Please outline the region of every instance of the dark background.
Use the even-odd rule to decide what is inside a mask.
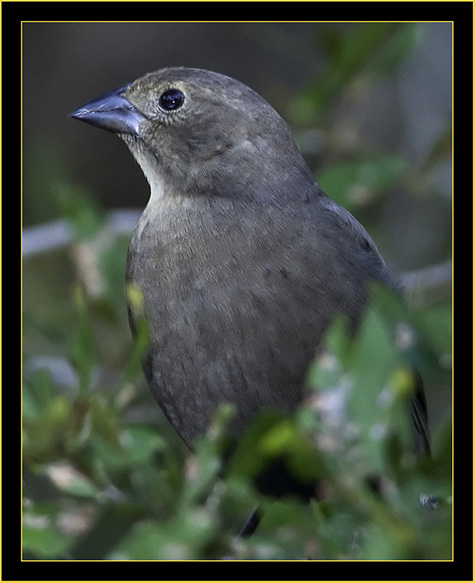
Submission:
[[[321,168],[333,161],[338,152],[328,131],[321,137],[316,123],[302,129],[302,118],[295,111],[295,100],[327,66],[327,56],[322,48],[326,37],[362,26],[357,23],[57,23],[24,22],[23,27],[23,145],[24,195],[23,217],[25,226],[55,218],[58,212],[47,191],[48,183],[47,153],[52,166],[62,164],[71,179],[86,187],[107,207],[143,207],[147,201],[148,187],[139,169],[120,141],[69,119],[67,114],[92,98],[135,79],[145,73],[162,67],[179,65],[211,69],[237,78],[261,93],[292,126],[318,181]],[[338,95],[332,104],[326,123],[332,122],[340,134],[344,131],[363,148],[400,153],[414,165],[422,164],[444,132],[450,131],[451,115],[452,23],[427,23],[419,24],[416,40],[402,66],[366,88],[364,81],[348,95]],[[378,217],[385,231],[382,252],[397,269],[408,269],[436,262],[450,255],[451,209],[451,158],[447,155],[440,160],[430,176],[438,191],[438,197],[408,196],[401,187],[389,193],[385,209]],[[317,134],[317,143],[305,151],[305,135]]]

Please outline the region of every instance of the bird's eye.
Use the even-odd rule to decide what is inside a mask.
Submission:
[[[180,108],[183,104],[185,99],[185,95],[178,89],[172,88],[167,90],[160,95],[159,102],[161,108],[166,111],[174,111]]]

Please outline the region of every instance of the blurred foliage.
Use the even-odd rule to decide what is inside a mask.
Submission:
[[[348,29],[332,26],[324,27],[319,37],[320,47],[324,53],[326,64],[324,69],[296,101],[295,118],[305,124],[319,122],[328,113],[333,101],[357,79],[364,77],[374,79],[388,75],[395,71],[411,52],[418,38],[418,23],[374,23],[370,22]]]
[[[433,432],[432,458],[414,455],[409,410],[415,366],[432,387],[451,387],[452,316],[450,297],[406,308],[398,297],[376,288],[372,290],[372,302],[356,338],[348,338],[344,319],[337,319],[327,333],[326,340],[308,374],[308,399],[291,415],[263,410],[229,459],[227,430],[234,409],[223,404],[207,433],[190,453],[153,402],[139,368],[147,343],[147,323],[139,323],[137,339],[132,344],[127,323],[126,292],[134,310],[140,312],[141,298],[133,288],[126,290],[123,282],[128,238],[112,234],[92,195],[68,181],[66,168],[58,155],[46,149],[37,173],[25,179],[41,186],[41,197],[69,222],[75,237],[68,249],[24,259],[23,282],[23,495],[23,559],[125,559],[129,560],[178,559],[310,559],[449,560],[452,555],[452,442],[450,417],[441,415]],[[331,131],[333,102],[370,86],[402,65],[418,41],[418,24],[381,23],[345,28],[327,26],[319,37],[319,48],[327,56],[327,65],[292,105],[294,120],[301,129],[301,143],[314,139],[317,121],[328,154],[318,179],[330,196],[357,215],[366,214],[365,224],[372,233],[378,230],[378,206],[396,182],[412,193],[438,193],[431,179],[434,168],[452,147],[445,131],[419,168],[396,153],[377,151]],[[260,493],[254,485],[263,470],[278,459],[295,479],[316,484],[317,499],[309,503],[290,495],[278,500]],[[238,538],[237,534],[257,505],[263,518],[252,537]]]
[[[23,404],[25,505],[23,542],[26,558],[113,559],[145,560],[156,559],[451,559],[451,435],[449,418],[434,435],[432,459],[414,454],[409,409],[413,364],[433,367],[434,354],[419,335],[399,299],[378,288],[356,338],[349,340],[343,319],[337,319],[328,332],[325,344],[308,374],[309,397],[291,416],[264,410],[249,429],[231,458],[227,459],[227,427],[234,413],[231,406],[222,406],[205,436],[199,440],[193,454],[152,424],[127,420],[138,371],[136,352],[130,351],[135,367],[126,362],[127,378],[118,378],[111,390],[91,386],[91,371],[97,364],[98,351],[92,350],[94,334],[84,297],[75,290],[78,324],[72,328],[70,362],[77,375],[79,387],[75,398],[67,398],[45,370],[38,370],[25,381]],[[291,496],[278,500],[260,494],[253,485],[260,472],[276,459],[283,460],[286,468],[297,480],[317,483],[318,502],[307,503]],[[264,518],[253,537],[239,539],[235,536],[258,503]],[[143,338],[136,343],[143,348]]]

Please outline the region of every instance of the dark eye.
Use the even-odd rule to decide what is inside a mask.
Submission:
[[[171,88],[162,93],[159,99],[159,103],[161,108],[166,111],[172,111],[176,110],[180,108],[184,102],[185,96],[182,91],[177,89]]]

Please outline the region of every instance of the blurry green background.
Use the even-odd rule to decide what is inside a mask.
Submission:
[[[411,288],[408,298],[421,332],[437,361],[437,370],[423,371],[433,430],[451,413],[451,325],[452,167],[452,24],[444,23],[27,23],[23,24],[23,248],[24,450],[27,529],[24,540],[27,558],[103,558],[111,555],[122,531],[126,534],[150,504],[161,518],[171,515],[175,501],[173,488],[187,453],[163,418],[140,374],[140,347],[133,347],[127,322],[123,281],[125,256],[130,232],[140,210],[147,203],[148,184],[123,143],[116,137],[71,120],[67,114],[84,103],[147,72],[166,66],[202,67],[241,79],[267,99],[289,124],[315,176],[327,194],[351,211],[372,235],[386,260]],[[164,500],[130,502],[112,510],[108,503],[121,502],[124,495],[115,485],[123,480],[134,492],[150,498],[146,481],[160,482]],[[146,471],[156,454],[182,461],[169,463],[166,482]],[[128,461],[116,459],[111,452],[129,439]],[[116,525],[117,539],[97,546],[111,522]],[[113,481],[104,459],[122,476]],[[125,555],[142,558],[131,542]],[[130,213],[110,214],[116,209],[131,209]],[[194,546],[191,555],[202,556]]]

